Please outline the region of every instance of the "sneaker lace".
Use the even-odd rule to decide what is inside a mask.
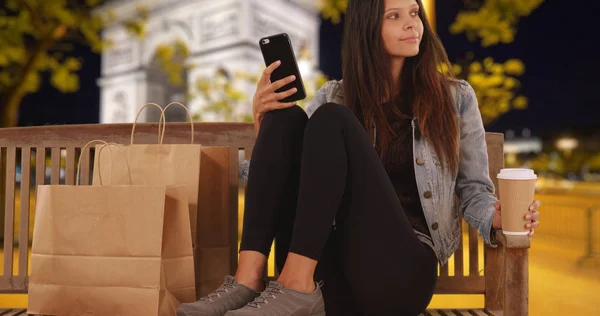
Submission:
[[[266,290],[261,293],[260,296],[256,297],[253,301],[247,304],[249,306],[255,308],[260,308],[260,304],[268,304],[268,303],[267,299],[272,298],[272,299],[276,299],[275,293],[276,294],[283,293],[283,292],[280,288],[269,286]]]
[[[217,289],[211,293],[204,297],[199,300],[203,300],[202,301],[208,300],[212,302],[214,297],[215,298],[219,298],[221,297],[221,293],[227,293],[230,289],[235,289],[236,285],[231,283],[227,283],[223,284]]]

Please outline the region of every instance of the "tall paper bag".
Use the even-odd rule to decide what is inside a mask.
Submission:
[[[189,202],[189,209],[192,240],[194,246],[197,242],[197,234],[196,229],[197,223],[198,195],[200,176],[201,145],[194,143],[194,132],[193,123],[190,122],[191,131],[190,144],[162,144],[166,126],[162,125],[163,129],[159,128],[158,137],[158,144],[133,144],[137,117],[132,129],[131,144],[120,146],[107,150],[100,150],[96,146],[92,184],[100,184],[100,179],[110,179],[111,184],[156,185],[170,185],[183,186]],[[187,107],[175,102],[167,105],[161,114],[161,124],[164,120],[164,112],[170,105],[181,105],[187,112]],[[138,115],[148,106],[161,107],[155,104],[147,104],[139,110]]]

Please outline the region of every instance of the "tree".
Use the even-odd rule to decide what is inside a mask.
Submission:
[[[337,24],[340,22],[342,14],[346,11],[348,4],[348,0],[319,0],[319,4],[321,12],[322,17],[331,21],[335,24]]]
[[[52,86],[65,94],[79,90],[79,78],[77,72],[81,67],[82,61],[68,54],[72,51],[74,42],[89,46],[95,52],[99,52],[111,44],[101,41],[100,32],[107,23],[113,23],[118,20],[114,13],[110,12],[100,15],[93,11],[105,0],[6,0],[5,8],[0,10],[0,81],[0,127],[17,126],[19,107],[24,96],[38,91],[46,73],[50,74],[49,79]],[[137,17],[121,22],[129,31],[138,36],[143,35],[147,11],[140,7]]]
[[[468,53],[466,57],[454,65],[454,71],[460,77],[468,81],[473,87],[477,96],[484,124],[489,124],[503,114],[513,109],[519,110],[527,107],[528,99],[522,95],[517,95],[521,85],[517,78],[525,73],[525,65],[521,60],[514,58],[498,63],[491,57],[487,57],[482,60],[475,59],[474,53]],[[527,16],[542,4],[545,0],[465,0],[466,9],[459,12],[454,23],[450,27],[451,34],[465,34],[471,42],[480,41],[481,46],[486,47],[501,44],[508,44],[513,42],[517,31],[517,24],[521,18]]]

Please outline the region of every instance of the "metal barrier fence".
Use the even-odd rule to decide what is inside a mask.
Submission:
[[[585,253],[583,257],[579,259],[578,263],[579,267],[588,261],[594,261],[595,263],[600,265],[600,250],[598,249],[600,246],[600,238],[598,235],[600,234],[600,230],[597,226],[597,220],[600,216],[600,206],[588,208],[586,212],[587,228],[586,248]]]
[[[573,195],[538,195],[535,197],[543,203],[540,209],[541,215],[541,224],[540,228],[536,230],[536,238],[547,240],[557,247],[565,249],[569,249],[579,253],[578,265],[591,261],[600,262],[600,198],[595,198]]]

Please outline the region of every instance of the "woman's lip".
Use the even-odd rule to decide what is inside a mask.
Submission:
[[[418,37],[414,36],[413,37],[409,37],[401,39],[401,41],[415,41],[419,39]]]

